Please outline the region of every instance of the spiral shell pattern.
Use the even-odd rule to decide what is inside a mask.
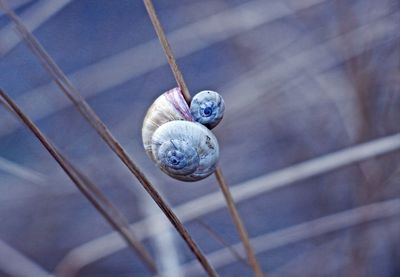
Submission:
[[[224,102],[221,96],[217,92],[209,90],[205,90],[198,93],[194,96],[191,102],[190,109],[191,113],[194,118],[194,120],[202,124],[211,129],[215,127],[222,119],[224,112],[225,107]]]
[[[142,130],[142,137],[145,150],[148,155],[163,172],[176,179],[184,181],[195,181],[200,180],[208,176],[214,172],[219,158],[219,150],[218,141],[211,131],[201,124],[196,121],[179,88],[174,88],[158,97],[150,107],[145,117]]]

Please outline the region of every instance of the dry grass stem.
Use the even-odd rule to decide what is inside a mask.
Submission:
[[[73,0],[60,0],[56,1],[48,0],[43,0],[37,2],[28,9],[21,14],[21,18],[31,32],[39,27],[48,20]],[[6,26],[0,30],[0,36],[3,40],[0,41],[0,56],[5,56],[19,44],[21,40],[19,36],[15,34],[12,24]]]
[[[260,277],[266,275],[286,276],[335,275],[364,276],[380,267],[382,275],[395,275],[399,256],[400,192],[396,182],[400,175],[400,151],[399,106],[395,104],[399,97],[399,74],[400,2],[327,0],[276,1],[251,0],[241,3],[207,0],[165,5],[158,1],[146,0],[127,6],[116,1],[104,3],[86,13],[84,4],[70,0],[0,0],[0,56],[4,56],[4,85],[14,88],[9,97],[0,86],[0,106],[4,106],[0,153],[0,178],[4,192],[0,194],[5,219],[0,242],[0,273],[12,276],[79,276],[90,271],[97,275],[129,271],[152,276],[210,276],[239,274]],[[220,83],[226,105],[225,120],[218,130],[228,137],[220,142],[224,148],[224,157],[239,162],[226,165],[221,162],[208,182],[220,187],[182,187],[181,191],[167,191],[174,206],[169,206],[149,174],[142,172],[152,163],[139,164],[140,145],[132,145],[132,131],[126,126],[142,119],[142,110],[154,96],[142,92],[156,85],[150,79],[166,77],[159,74],[167,63],[173,74],[175,86],[180,88],[188,105],[195,93],[182,62],[184,57],[196,63],[194,87]],[[65,208],[57,198],[73,203],[82,199],[81,194],[90,201],[84,207],[105,218],[96,217],[107,232],[95,237],[84,227],[79,237],[70,237],[72,247],[61,253],[65,243],[61,240],[78,211]],[[112,173],[113,182],[124,183],[132,177],[128,196],[119,190],[114,191],[119,200],[118,206],[137,206],[130,223],[97,184],[111,177],[105,172],[97,171],[106,168]],[[30,148],[37,146],[36,139],[29,136],[31,130],[45,147],[38,146],[43,155],[53,155],[40,161],[15,144],[19,142]],[[198,240],[201,246],[208,241],[215,249],[203,253],[186,229],[185,225],[206,235]],[[47,52],[47,46],[80,50],[71,59],[56,50],[54,56],[59,66]],[[76,116],[84,118],[96,132],[82,132],[80,124],[71,124],[71,107]],[[43,244],[30,239],[57,225],[63,226],[57,233],[48,233]],[[65,177],[65,172],[74,185],[58,188],[51,185]],[[50,76],[50,81],[43,80],[41,72],[36,72],[35,57]],[[139,94],[129,103],[122,101],[131,87]],[[101,107],[110,124],[106,126],[97,113],[96,106]],[[53,133],[57,138],[56,147],[42,133]],[[79,133],[72,142],[62,134],[66,131]],[[182,247],[190,257],[182,262],[178,257]],[[101,136],[101,142],[87,147],[86,141]],[[58,130],[56,122],[62,121],[71,130]],[[121,255],[132,250],[137,254],[121,261]],[[152,242],[151,257],[143,246],[144,242]],[[30,49],[34,59],[20,59]],[[51,171],[55,159],[63,170]],[[223,219],[228,220],[228,233],[220,223]],[[119,21],[120,33],[109,27]],[[38,120],[42,120],[47,129],[37,129]],[[239,159],[253,162],[244,167],[237,158],[241,152]],[[34,35],[48,40],[43,47]],[[14,67],[23,73],[21,78],[12,73]],[[280,211],[279,220],[271,210],[272,206]],[[124,105],[128,107],[119,116],[115,112]],[[204,216],[215,224],[209,226],[202,221]],[[176,229],[185,242],[177,243]],[[68,76],[61,70],[64,66],[72,71]],[[67,160],[69,152],[75,156],[75,160]],[[89,178],[84,175],[91,171],[97,173]],[[244,132],[252,141],[241,139]],[[208,54],[219,59],[203,59]],[[77,216],[88,219],[81,210]],[[135,149],[130,155],[128,145]],[[137,143],[141,135],[135,134]]]
[[[238,230],[239,235],[245,249],[248,259],[248,261],[254,272],[257,277],[263,276],[263,273],[259,265],[255,254],[248,236],[248,234],[244,226],[235,204],[234,200],[227,184],[226,183],[221,170],[219,166],[215,173],[215,175],[220,186],[222,192],[226,201],[229,211]]]
[[[217,233],[213,230],[211,226],[210,226],[201,220],[199,219],[195,221],[201,226],[217,241],[223,246],[230,251],[232,255],[236,257],[238,261],[241,261],[244,265],[249,266],[249,265],[246,259],[243,257],[241,255],[237,250],[232,247]]]
[[[190,103],[191,99],[191,96],[185,81],[184,81],[182,73],[179,69],[172,51],[165,34],[162,28],[160,21],[159,21],[153,5],[151,0],[144,0],[145,6],[150,18],[158,37],[168,61],[175,78],[185,98],[186,102]]]
[[[288,186],[315,176],[319,176],[325,173],[368,159],[395,151],[399,151],[400,147],[400,134],[396,134],[344,149],[322,156],[299,163],[285,168],[247,181],[236,185],[232,189],[232,193],[236,202],[241,202],[264,193],[266,193]],[[75,263],[75,271],[83,267],[98,260],[114,253],[124,248],[124,244],[120,240],[115,234],[110,233],[104,236],[85,243],[70,251],[59,265],[61,268],[70,263]],[[175,208],[176,212],[180,217],[183,222],[190,221],[217,210],[223,208],[225,203],[223,198],[219,192],[214,192],[180,205]],[[150,233],[147,227],[147,220],[156,220],[152,218],[135,223],[131,225],[138,237],[142,239],[157,235],[164,230],[154,230]]]
[[[375,203],[348,210],[331,215],[326,216],[307,222],[256,237],[251,240],[255,246],[255,250],[259,253],[271,250],[286,245],[307,239],[337,231],[357,226],[361,224],[368,223],[378,220],[396,217],[400,214],[400,199],[393,199]],[[222,249],[206,255],[216,268],[225,266],[236,260],[236,258],[229,249]],[[184,266],[185,271],[188,276],[194,276],[198,269],[197,264],[193,263],[189,263]],[[230,247],[243,254],[243,250],[241,244],[236,244]]]
[[[224,196],[229,210],[239,234],[241,240],[245,248],[248,260],[254,272],[255,276],[260,277],[264,276],[260,266],[255,255],[248,237],[248,235],[236,207],[228,186],[222,174],[220,167],[217,167],[215,174],[216,178]],[[186,84],[176,62],[170,46],[163,30],[151,0],[144,0],[145,6],[161,44],[173,73],[178,84],[182,91],[187,102],[190,103],[191,97]]]
[[[62,71],[32,34],[24,25],[13,11],[8,9],[3,4],[3,8],[9,17],[15,24],[19,33],[42,63],[57,84],[73,103],[86,120],[89,122],[111,149],[121,160],[138,180],[164,213],[185,241],[190,249],[202,265],[209,276],[217,276],[215,271],[206,259],[205,256],[190,235],[186,229],[166,202],[157,191],[147,178],[129,156],[124,149],[97,115],[91,108]],[[5,3],[1,0],[0,3]]]
[[[293,7],[289,10],[280,3],[265,1],[251,1],[225,10],[188,24],[168,33],[169,40],[176,48],[175,58],[182,58],[220,42],[228,40],[276,20],[281,19],[328,0],[309,0]],[[148,73],[165,64],[165,57],[151,51],[160,45],[157,38],[113,55],[77,70],[68,76],[78,88],[85,88],[84,94],[86,98],[95,96],[137,77]],[[51,82],[37,87],[26,92],[15,100],[22,106],[34,106],[39,98],[47,98],[49,105],[42,106],[40,111],[30,111],[31,119],[37,120],[45,118],[69,106],[69,101],[55,101],[53,97],[55,87]],[[152,57],[139,67],[127,67],[123,66],[127,60],[136,60],[151,55]],[[6,129],[0,129],[0,137],[13,132],[20,125],[9,123],[10,127]],[[249,13],[253,15],[244,21],[232,21],[231,18],[240,18]],[[265,74],[265,68],[271,68],[263,63],[263,67],[255,72]],[[193,39],[193,33],[201,35],[201,40]],[[288,64],[276,65],[283,68],[289,68]],[[225,85],[223,91],[231,91]],[[230,106],[230,111],[236,112],[236,109]],[[244,76],[243,80],[248,80],[250,76]],[[215,29],[216,24],[221,27]],[[306,62],[310,59],[301,59]],[[258,93],[256,98],[262,96]],[[310,49],[314,52],[318,49]],[[308,63],[302,64],[308,67]],[[287,75],[287,79],[292,78]],[[286,83],[286,80],[281,82]],[[95,81],[102,80],[102,82]]]
[[[156,274],[158,272],[153,260],[139,240],[136,239],[130,230],[127,221],[95,185],[88,180],[88,178],[78,171],[56,148],[44,135],[38,128],[19,108],[4,91],[0,90],[0,95],[11,108],[13,111],[40,141],[58,163],[73,182],[98,211],[109,223],[112,227],[118,231],[128,244],[139,256],[144,262],[151,272]],[[69,274],[64,274],[60,272],[59,276],[66,276]]]

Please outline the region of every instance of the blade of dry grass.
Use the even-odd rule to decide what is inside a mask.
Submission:
[[[61,10],[68,4],[73,0],[42,0],[36,3],[22,14],[21,17],[23,21],[31,32],[36,29]],[[11,23],[0,30],[0,56],[4,56],[17,46],[21,40],[20,40],[19,36],[15,34]]]
[[[261,55],[258,64],[248,72],[241,75],[232,82],[223,86],[221,90],[230,92],[225,99],[230,108],[226,112],[226,117],[231,120],[224,122],[221,130],[231,127],[252,110],[257,101],[241,97],[243,91],[251,91],[259,98],[269,98],[270,93],[279,98],[280,92],[287,90],[286,86],[292,86],[288,80],[295,79],[300,72],[314,68],[313,64],[324,65],[316,70],[309,74],[317,83],[323,87],[324,92],[329,91],[327,97],[322,94],[318,97],[307,98],[307,102],[299,101],[292,103],[286,102],[285,106],[275,109],[269,108],[268,119],[272,119],[285,115],[288,111],[295,112],[303,109],[307,109],[316,104],[330,103],[332,97],[342,107],[352,101],[349,85],[345,78],[336,78],[336,73],[328,69],[335,66],[334,62],[341,63],[363,53],[358,48],[347,55],[334,58],[329,54],[336,46],[342,38],[336,37],[325,40],[320,44],[314,45],[305,51],[295,54],[284,46],[279,52],[284,52],[279,55],[285,59],[271,70],[268,60],[272,53]],[[375,12],[369,22],[345,35],[358,41],[362,45],[367,45],[371,47],[368,51],[380,46],[384,37],[395,31],[388,19],[388,9],[383,11]],[[125,137],[129,137],[126,126],[134,120],[134,115],[130,115],[113,127],[114,131]],[[28,102],[35,107],[34,94],[27,98],[17,98],[22,107]],[[83,134],[67,147],[74,147],[87,139],[87,135]],[[49,88],[40,87],[39,89],[46,91],[42,97],[50,99]],[[54,102],[52,104],[40,106],[41,111],[48,107],[55,107]],[[35,112],[26,107],[31,116],[35,121]],[[86,76],[92,80],[101,76]],[[368,38],[364,38],[367,31],[371,34]],[[352,118],[351,114],[347,113],[345,118]],[[310,43],[314,41],[309,34]],[[348,126],[351,130],[356,130],[352,126]],[[98,159],[104,158],[98,155]],[[229,148],[225,150],[229,153]]]
[[[185,99],[188,104],[191,100],[191,96],[185,81],[184,81],[182,73],[179,69],[172,51],[165,34],[160,23],[151,0],[144,0],[145,6],[160,42],[163,47],[163,50],[166,56],[168,63],[170,66],[178,85],[180,88]]]
[[[112,227],[118,231],[132,249],[136,252],[146,265],[151,272],[156,274],[158,272],[154,262],[140,241],[138,241],[130,230],[126,220],[112,204],[90,180],[76,169],[56,148],[44,135],[37,127],[19,108],[4,91],[0,90],[0,97],[5,100],[5,101],[13,111],[40,141],[43,145],[63,169],[77,187],[92,204],[97,210],[109,223]],[[67,275],[60,274],[60,276],[65,276]]]
[[[44,175],[31,169],[22,166],[14,163],[1,157],[0,158],[0,169],[10,174],[20,178],[36,184],[42,184],[46,181],[44,180],[46,179]],[[1,105],[9,112],[14,115],[16,115],[15,114],[12,108],[5,102],[0,98],[0,105]],[[19,119],[17,116],[15,118]]]
[[[18,32],[27,43],[34,53],[39,59],[60,88],[73,103],[85,119],[90,123],[100,136],[127,167],[153,199],[164,213],[182,237],[198,260],[202,265],[209,276],[217,276],[217,274],[209,263],[200,249],[194,241],[186,229],[166,202],[157,191],[147,178],[129,156],[125,150],[111,133],[107,127],[91,108],[62,71],[32,34],[27,29],[15,13],[4,5],[4,1],[2,0],[0,2],[3,9],[16,26]]]
[[[176,49],[176,58],[182,58],[215,44],[243,34],[264,25],[291,15],[304,9],[310,8],[328,0],[309,0],[298,5],[291,10],[280,2],[258,0],[247,2],[212,15],[181,27],[167,34],[170,42]],[[165,64],[165,57],[153,50],[159,47],[158,39],[153,39],[114,55],[110,56],[78,70],[68,76],[83,93],[86,98],[100,94],[134,78],[150,72]],[[42,119],[69,106],[69,102],[52,97],[55,87],[53,83],[49,83],[26,92],[15,100],[36,120]],[[0,129],[0,137],[16,130],[19,124],[14,124],[5,129]],[[134,60],[144,61],[140,67],[125,64],[127,60]],[[49,99],[47,105],[41,105],[39,98]],[[32,111],[28,108],[37,106],[41,108]],[[143,58],[151,55],[151,59]],[[220,28],[215,28],[216,24]],[[241,18],[245,20],[236,20]]]
[[[264,276],[264,275],[258,263],[256,255],[255,255],[248,237],[248,235],[238,211],[236,207],[228,186],[222,174],[222,170],[219,166],[215,172],[215,176],[226,201],[228,209],[231,215],[245,249],[248,261],[254,272],[255,276],[260,277]],[[145,6],[150,18],[161,44],[175,78],[177,83],[181,90],[187,102],[190,103],[191,97],[189,91],[177,64],[170,46],[166,37],[151,0],[144,0]]]
[[[220,188],[223,194],[230,213],[237,229],[241,240],[245,249],[246,254],[248,259],[248,261],[254,272],[255,276],[260,277],[264,275],[259,265],[255,254],[248,236],[247,230],[245,228],[241,218],[235,204],[234,200],[227,184],[222,174],[222,170],[218,167],[215,173],[216,178],[220,186]]]
[[[4,273],[10,276],[29,276],[44,277],[48,277],[53,276],[49,273],[39,265],[18,251],[14,248],[5,243],[4,241],[0,240],[0,270]]]
[[[317,219],[256,237],[251,240],[255,246],[255,251],[259,253],[267,251],[293,243],[318,236],[356,226],[361,224],[383,219],[400,216],[400,199],[395,199],[371,204],[348,210],[331,215],[322,217]],[[206,256],[213,262],[215,267],[221,267],[236,261],[236,258],[229,249],[221,249]],[[189,263],[183,266],[187,276],[194,276],[198,271],[197,263]],[[231,246],[242,254],[244,252],[240,244],[236,244]]]
[[[376,156],[395,151],[399,151],[400,147],[400,134],[396,134],[358,145],[296,164],[285,168],[247,181],[237,185],[232,188],[232,193],[236,202],[244,201],[264,193],[270,192],[306,179],[315,176],[341,168]],[[74,266],[76,272],[83,267],[98,260],[114,253],[124,248],[124,245],[116,234],[111,233],[85,243],[70,251],[58,265],[59,268]],[[194,199],[175,208],[176,212],[184,222],[192,220],[204,215],[222,208],[225,206],[224,200],[219,192],[214,192],[207,195]],[[142,239],[158,235],[164,229],[152,230],[147,229],[148,221],[157,220],[157,216],[154,218],[149,218],[131,225],[138,237]]]
[[[32,0],[13,0],[10,4],[9,2],[9,6],[14,9],[17,9],[26,4],[29,4],[27,3],[34,1]],[[0,19],[3,15],[4,17],[4,14],[0,9]]]
[[[212,229],[212,227],[207,224],[203,221],[199,219],[195,221],[203,228],[217,241],[223,246],[227,249],[229,249],[232,255],[236,257],[238,261],[241,261],[244,265],[249,266],[249,265],[246,259],[241,256],[236,249],[232,248],[221,236]]]

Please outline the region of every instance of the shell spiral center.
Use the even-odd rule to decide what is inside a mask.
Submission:
[[[193,173],[196,169],[199,163],[200,159],[195,148],[193,147],[185,140],[172,139],[163,143],[158,150],[158,154],[160,165],[162,168],[171,170],[174,173],[189,174]]]

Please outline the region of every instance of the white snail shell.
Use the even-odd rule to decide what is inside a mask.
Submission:
[[[219,158],[219,150],[218,141],[211,131],[201,124],[195,121],[190,109],[183,96],[179,88],[174,88],[158,97],[150,107],[145,117],[142,130],[142,137],[145,150],[148,155],[163,172],[176,179],[184,181],[195,181],[200,180],[208,176],[214,172]],[[222,117],[220,114],[216,115],[215,112],[207,110],[205,115],[211,115],[218,119],[204,123],[210,126],[215,126],[215,120],[220,121]],[[211,107],[216,107],[223,112],[223,101],[221,97],[222,105],[213,105],[209,103],[202,106],[204,108]],[[201,106],[200,100],[196,99],[197,106]],[[216,97],[213,91],[212,93],[214,98]],[[207,99],[210,97],[207,92]]]
[[[224,112],[225,107],[224,102],[220,94],[214,91],[206,90],[198,93],[194,96],[191,102],[190,109],[191,113],[194,118],[194,120],[202,124],[211,129],[215,127],[222,119]]]

